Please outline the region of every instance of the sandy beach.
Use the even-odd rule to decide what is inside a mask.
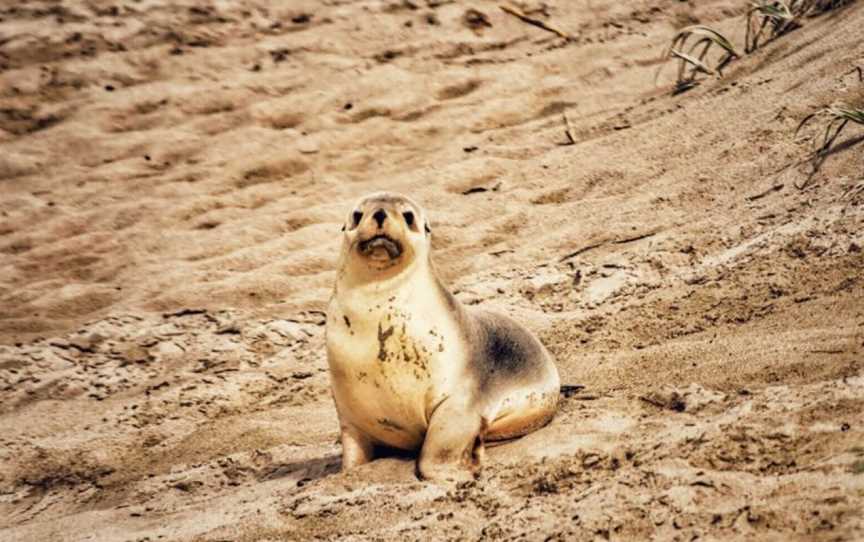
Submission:
[[[0,539],[11,541],[494,540],[863,540],[864,523],[864,126],[849,123],[817,166],[808,157],[826,127],[819,119],[794,134],[806,116],[832,103],[864,108],[864,2],[802,18],[800,26],[744,54],[746,0],[600,2],[596,0],[529,2],[406,0],[67,1],[4,2],[0,8]],[[342,222],[356,198],[381,189],[409,194],[431,213],[436,268],[462,304],[505,311],[536,333],[555,358],[566,391],[553,423],[523,439],[491,448],[479,479],[453,487],[418,480],[412,456],[384,458],[343,474],[324,343],[324,312],[333,286]],[[727,35],[741,56],[687,92],[673,93],[677,67],[662,57],[677,28],[705,24]],[[517,18],[500,6],[509,4],[567,37]]]

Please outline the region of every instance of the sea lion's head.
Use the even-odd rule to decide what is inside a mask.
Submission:
[[[391,277],[410,267],[418,260],[428,258],[430,242],[430,229],[428,220],[422,208],[409,198],[395,193],[379,192],[367,196],[358,201],[350,210],[343,227],[344,237],[342,250],[343,268],[348,267],[350,272],[365,275],[374,280]]]

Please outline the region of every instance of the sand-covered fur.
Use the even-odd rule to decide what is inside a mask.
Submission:
[[[327,349],[335,403],[339,413],[344,471],[374,460],[376,447],[384,446],[419,452],[418,473],[425,479],[471,479],[471,470],[480,466],[486,441],[522,436],[548,423],[555,413],[559,392],[559,374],[548,352],[528,330],[505,315],[466,309],[445,287],[436,273],[431,249],[432,235],[429,215],[408,197],[386,192],[368,195],[352,206],[345,223],[335,285],[327,312]]]

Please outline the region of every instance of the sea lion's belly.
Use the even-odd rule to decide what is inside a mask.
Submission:
[[[452,379],[445,356],[453,354],[447,349],[445,331],[427,318],[414,318],[406,311],[395,310],[391,308],[375,314],[350,316],[333,310],[328,312],[327,344],[335,399],[339,407],[340,415],[353,425],[374,439],[389,446],[410,450],[417,449],[422,445],[428,425],[429,409],[445,396],[448,381]]]

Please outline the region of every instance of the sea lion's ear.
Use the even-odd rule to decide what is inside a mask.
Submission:
[[[343,224],[340,231],[344,232],[346,229],[346,228],[345,224]]]
[[[431,229],[428,220],[425,223],[424,227],[425,231],[427,234],[431,234]]]

